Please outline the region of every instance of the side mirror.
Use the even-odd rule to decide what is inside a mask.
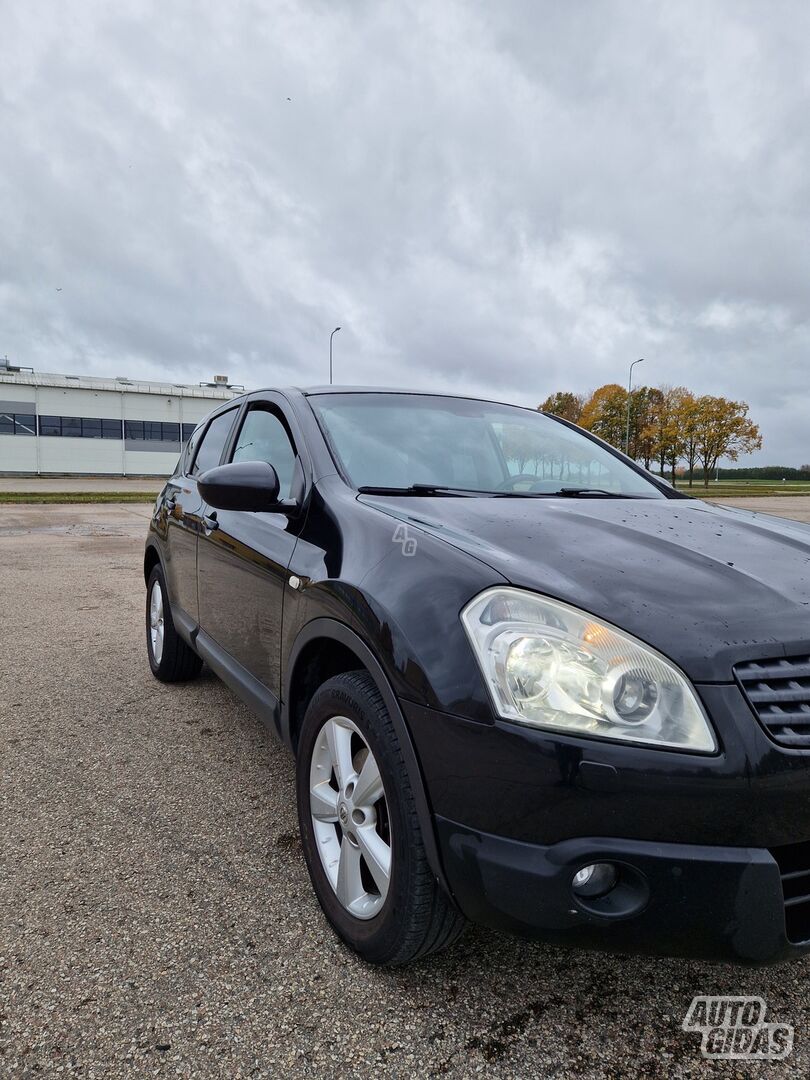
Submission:
[[[279,500],[279,480],[275,469],[269,463],[260,461],[245,461],[222,465],[208,470],[198,477],[198,488],[204,501],[216,509],[240,511],[288,512],[295,507],[291,500]]]

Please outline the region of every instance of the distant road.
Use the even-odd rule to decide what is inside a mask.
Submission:
[[[756,511],[775,516],[790,518],[806,523],[810,523],[810,495],[795,496],[720,498],[710,498],[706,500],[720,505],[726,505]]]
[[[0,492],[134,492],[158,493],[163,485],[162,478],[137,479],[118,477],[0,477]],[[723,505],[733,506],[810,523],[810,494],[793,496],[717,497],[708,496],[708,501]]]

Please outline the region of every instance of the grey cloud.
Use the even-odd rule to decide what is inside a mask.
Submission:
[[[625,377],[629,360],[645,355],[644,378],[747,399],[766,436],[762,460],[798,463],[810,458],[804,415],[808,399],[810,140],[807,132],[810,8],[796,2],[639,3],[285,3],[76,3],[42,13],[36,5],[6,5],[0,18],[5,60],[0,77],[0,253],[0,351],[35,368],[197,380],[223,370],[247,385],[320,382],[326,378],[329,331],[340,323],[335,368],[340,381],[462,390],[534,404],[556,388],[584,389]]]

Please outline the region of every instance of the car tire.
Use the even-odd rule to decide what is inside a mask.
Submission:
[[[318,689],[307,708],[300,735],[297,759],[297,799],[303,850],[315,892],[324,913],[339,937],[366,961],[382,966],[399,966],[449,946],[458,938],[467,923],[433,875],[426,855],[409,775],[392,721],[374,682],[366,671],[353,671],[331,678]]]
[[[163,573],[161,566],[157,564],[152,570],[148,580],[146,603],[146,637],[148,658],[153,675],[161,681],[170,683],[190,680],[198,675],[202,666],[202,660],[178,634],[174,625]]]

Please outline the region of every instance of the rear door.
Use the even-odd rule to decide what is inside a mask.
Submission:
[[[218,414],[205,426],[195,433],[181,460],[180,472],[168,482],[166,494],[167,525],[166,532],[166,562],[167,583],[173,610],[184,616],[189,629],[196,627],[198,621],[197,552],[198,538],[204,526],[204,505],[197,486],[197,475],[219,463],[239,410],[238,406]]]
[[[283,604],[289,566],[302,524],[303,513],[289,517],[283,513],[207,510],[198,548],[198,584],[200,627],[225,652],[280,699],[280,654]],[[268,461],[276,470],[280,481],[280,498],[303,497],[304,475],[300,434],[295,433],[284,399],[279,395],[264,395],[249,401],[240,419],[238,431],[227,456],[229,461]]]

